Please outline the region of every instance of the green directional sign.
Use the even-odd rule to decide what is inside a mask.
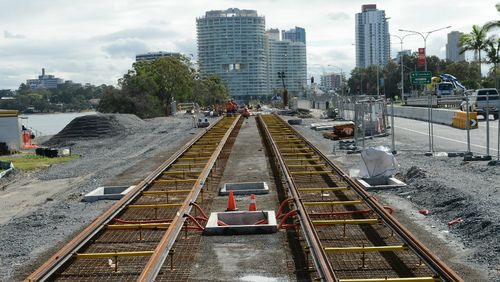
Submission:
[[[415,72],[411,72],[410,76],[412,85],[413,84],[430,84],[432,75],[430,71],[417,71]]]

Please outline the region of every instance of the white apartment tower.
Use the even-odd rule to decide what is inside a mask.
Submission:
[[[446,52],[446,59],[454,62],[463,61],[465,60],[465,53],[460,54],[459,40],[463,33],[457,31],[453,31],[449,33],[448,33],[447,37]]]
[[[242,10],[235,8],[224,10],[207,11],[205,16],[196,19],[199,68],[202,77],[206,77],[212,74],[217,74],[222,78],[229,90],[231,97],[240,101],[247,101],[251,99],[267,96],[269,92],[265,27],[265,18],[258,15],[256,10]]]
[[[390,39],[388,22],[384,10],[377,10],[375,3],[374,4],[362,5],[362,12],[355,15],[355,32],[356,54],[356,66],[363,68],[373,64],[374,65],[384,66],[390,58]]]
[[[283,88],[281,76],[284,74],[284,80],[288,93],[292,95],[300,95],[304,93],[307,83],[307,72],[306,49],[306,45],[301,42],[293,42],[290,40],[276,40],[274,36],[269,36],[268,47],[269,52],[268,65],[270,88],[270,90],[274,92],[278,91],[281,93]]]

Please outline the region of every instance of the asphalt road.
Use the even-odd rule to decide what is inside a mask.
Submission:
[[[418,150],[429,151],[429,135],[428,122],[395,117],[395,134],[396,150]],[[462,152],[467,151],[467,131],[440,124],[434,124],[434,152]],[[486,133],[486,120],[479,120],[479,125],[477,129],[470,130],[471,150],[476,155],[480,154],[485,155],[487,150]],[[497,154],[498,134],[498,129],[499,125],[498,120],[494,120],[490,117],[489,128],[490,139],[489,146],[489,154],[496,158]]]

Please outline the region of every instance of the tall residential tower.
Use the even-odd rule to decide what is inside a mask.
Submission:
[[[282,31],[283,40],[279,40],[279,34],[276,38],[276,29],[272,29],[267,32],[269,38],[268,39],[268,65],[270,89],[274,94],[281,93],[283,88],[281,76],[284,74],[284,81],[288,91],[292,95],[299,95],[304,94],[307,82],[306,44],[301,41],[294,41],[284,38],[284,34]],[[305,42],[305,37],[302,38]]]
[[[265,30],[265,18],[258,15],[256,10],[243,10],[232,8],[232,9],[208,11],[204,17],[197,18],[197,36],[199,67],[201,76],[206,77],[212,74],[217,74],[224,80],[231,96],[237,100],[242,100],[246,101],[252,98],[257,98],[269,95],[269,81],[267,67],[267,57]]]
[[[282,36],[283,40],[289,40],[293,42],[300,42],[304,44],[306,44],[306,33],[304,28],[298,27],[293,28],[295,29],[291,29],[287,31],[283,30],[282,31]]]
[[[356,52],[356,66],[363,68],[373,64],[375,65],[384,66],[390,58],[390,39],[388,22],[384,10],[377,10],[375,3],[367,5],[362,5],[362,12],[355,15],[355,30]]]
[[[453,31],[449,33],[448,33],[447,37],[446,52],[446,59],[455,62],[461,61],[465,60],[465,53],[460,54],[459,40],[463,33],[457,31]]]

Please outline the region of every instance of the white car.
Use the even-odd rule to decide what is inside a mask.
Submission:
[[[494,115],[494,119],[498,119],[499,116],[500,100],[498,91],[494,88],[487,88],[483,89],[478,89],[471,93],[469,101],[469,111],[476,112],[486,118],[487,110],[489,114]],[[461,102],[461,111],[467,111],[467,105],[465,101]]]

